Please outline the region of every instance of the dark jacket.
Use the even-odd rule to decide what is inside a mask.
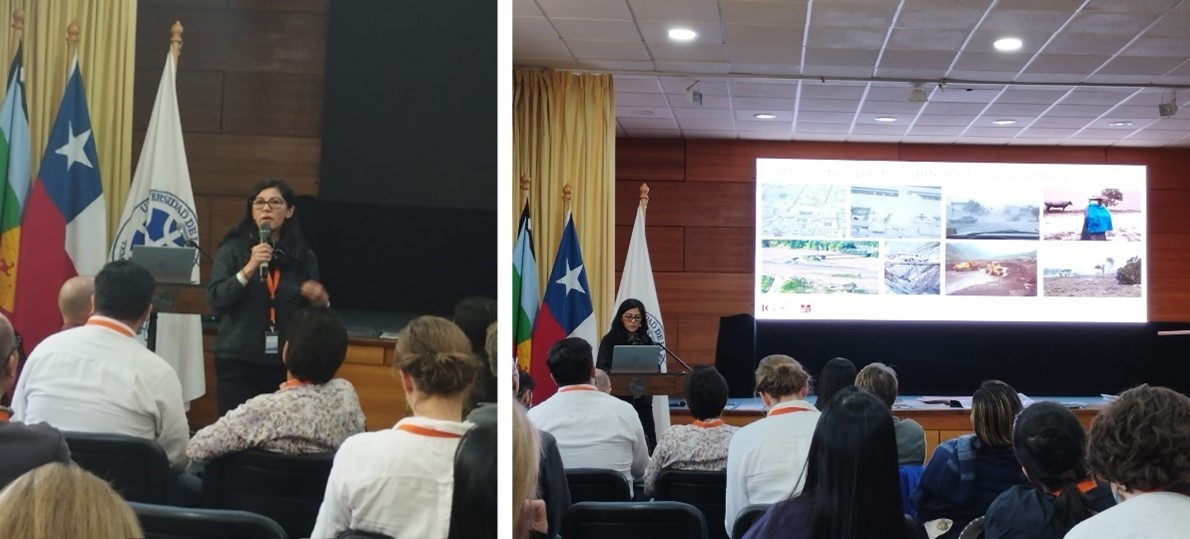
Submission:
[[[954,525],[941,537],[947,539],[958,537],[959,533],[970,521],[984,515],[991,503],[1004,491],[1010,487],[1027,483],[1011,447],[996,447],[985,444],[973,433],[943,442],[938,446],[928,463],[912,496],[912,502],[917,511],[916,520],[922,524],[940,518],[952,519]]]
[[[985,516],[985,538],[990,539],[1062,539],[1070,529],[1054,522],[1054,513],[1055,497],[1041,492],[1030,486],[1013,486],[1001,494],[990,506]],[[1116,505],[1107,486],[1099,485],[1085,493],[1094,512],[1100,512]]]
[[[745,539],[798,539],[809,538],[809,525],[813,503],[811,498],[799,496],[778,502],[771,507],[756,521],[744,536]],[[882,536],[889,538],[915,539],[919,536],[915,524],[909,517],[905,515],[902,530],[890,530]]]
[[[248,262],[251,249],[257,242],[247,235],[228,239],[217,250],[206,297],[214,311],[223,317],[212,347],[216,357],[255,363],[272,364],[280,361],[278,356],[265,357],[264,342],[269,320],[269,294],[265,282],[257,275],[253,275],[244,286],[235,276]],[[279,345],[285,341],[285,325],[295,312],[309,303],[300,294],[301,283],[319,278],[317,261],[314,252],[303,245],[291,252],[276,256],[271,266],[280,269],[280,281],[276,294],[276,328],[280,336]]]
[[[0,426],[0,489],[30,470],[49,463],[56,462],[67,464],[71,462],[70,451],[61,432],[44,423],[30,425],[2,420]]]

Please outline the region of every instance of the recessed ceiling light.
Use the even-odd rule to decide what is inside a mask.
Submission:
[[[1114,122],[1111,122],[1109,125],[1113,127],[1129,127],[1133,126],[1133,122],[1129,121],[1118,121]]]
[[[1008,119],[999,119],[991,122],[993,125],[1002,126],[1014,125],[1016,122],[1016,120]]]
[[[775,114],[767,113],[756,113],[758,114],[754,114],[754,117],[758,119],[762,119],[766,120],[769,119],[774,119],[777,117]]]
[[[697,35],[693,30],[682,28],[675,28],[668,31],[668,35],[670,39],[680,41],[689,41],[694,39]]]
[[[873,119],[878,122],[882,122],[886,123],[895,122],[898,120],[896,117],[886,116],[880,116]]]
[[[1003,39],[996,40],[993,45],[998,51],[1015,51],[1020,49],[1023,44],[1021,40],[1017,38],[1001,38]]]

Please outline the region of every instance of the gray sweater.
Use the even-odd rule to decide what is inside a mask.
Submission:
[[[925,459],[925,440],[924,431],[921,425],[912,419],[901,419],[894,417],[894,425],[897,442],[899,464],[923,464]]]

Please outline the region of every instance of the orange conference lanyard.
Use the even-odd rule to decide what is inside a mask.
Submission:
[[[1097,483],[1092,479],[1087,479],[1077,484],[1076,487],[1081,493],[1086,493],[1093,489],[1097,487]],[[1060,495],[1061,490],[1053,491],[1053,495],[1056,496]]]
[[[565,392],[576,391],[596,391],[595,387],[587,385],[576,385],[574,386],[569,386],[558,390],[559,393]]]
[[[276,291],[278,287],[280,278],[280,269],[274,269],[267,274],[266,275],[266,286],[269,293],[270,304],[269,315],[270,328],[275,328],[275,299]]]
[[[434,429],[412,424],[402,424],[395,427],[395,428],[418,435],[430,437],[443,438],[461,438],[461,434],[452,433],[440,431]]]
[[[718,427],[723,425],[724,423],[722,419],[708,420],[710,421],[695,420],[692,424],[697,427],[704,428],[713,428]]]
[[[786,414],[790,413],[801,412],[805,412],[810,411],[810,409],[799,407],[787,407],[789,408],[784,408],[773,410],[769,412],[768,417],[772,417]]]
[[[279,390],[282,390],[311,385],[311,383],[307,381],[303,381],[298,379],[290,379],[283,383],[279,386]]]
[[[133,337],[134,335],[131,331],[122,325],[103,319],[89,318],[85,325],[99,326],[108,328],[113,330],[128,337]]]

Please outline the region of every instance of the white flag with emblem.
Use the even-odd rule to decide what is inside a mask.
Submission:
[[[649,335],[655,343],[665,344],[664,326],[662,321],[645,234],[645,208],[639,207],[637,212],[618,291],[614,305],[619,306],[625,299],[634,298],[642,302],[648,315],[647,326]],[[657,441],[670,425],[669,404],[668,395],[656,395],[653,401],[653,412]],[[667,372],[664,350],[659,358],[660,372]]]
[[[183,247],[192,242],[197,245],[199,241],[199,230],[179,115],[175,82],[177,65],[172,54],[167,53],[166,62],[130,191],[110,255],[111,260],[130,258],[133,245],[168,246]],[[203,395],[205,391],[203,345],[200,316],[191,314],[159,314],[156,338],[156,353],[173,366],[181,382],[184,400],[188,402]],[[191,277],[195,283],[200,278],[197,256]]]

